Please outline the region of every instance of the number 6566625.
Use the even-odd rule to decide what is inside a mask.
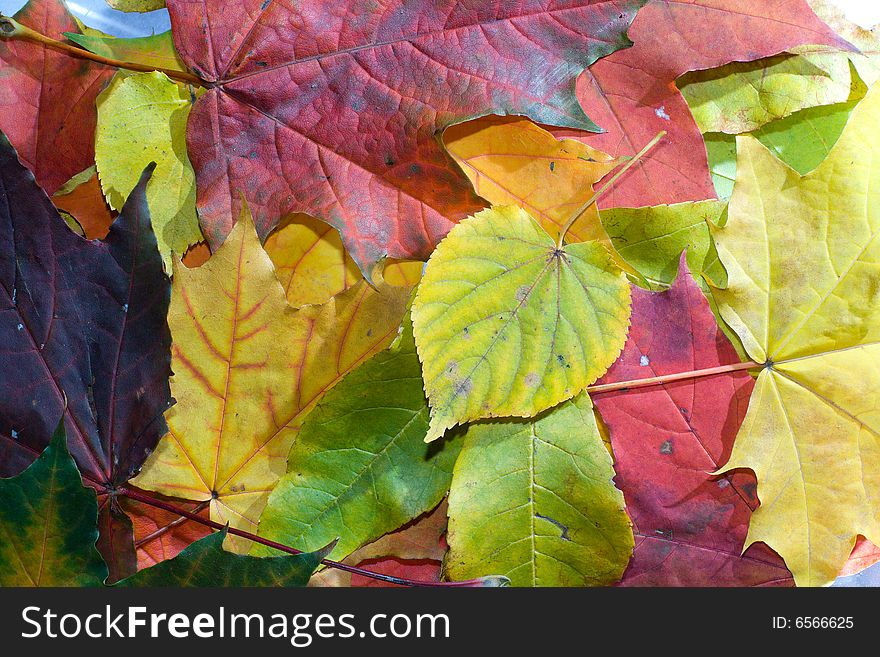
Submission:
[[[853,617],[795,617],[794,626],[799,629],[849,629],[854,626]]]

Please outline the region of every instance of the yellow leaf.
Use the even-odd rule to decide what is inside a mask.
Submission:
[[[572,139],[557,139],[549,132],[522,118],[492,116],[449,127],[444,134],[444,143],[471,181],[477,193],[494,205],[516,205],[529,212],[554,239],[558,238],[560,229],[594,194],[593,186],[622,161]],[[595,202],[583,212],[566,233],[566,242],[598,241],[609,251],[615,263],[640,286],[651,287],[642,275],[619,254],[600,220],[597,207]]]
[[[171,31],[165,32],[144,37],[120,38],[102,34],[87,34],[65,33],[67,38],[91,52],[107,58],[134,63],[159,69],[173,70],[187,72],[186,66],[179,57],[175,49]]]
[[[714,229],[719,256],[728,271],[728,288],[714,291],[722,316],[739,335],[751,359],[768,364],[759,375],[746,417],[725,470],[742,467],[756,471],[761,507],[753,514],[746,545],[763,540],[783,557],[799,585],[828,585],[844,565],[860,533],[875,543],[880,539],[880,307],[880,134],[880,85],[875,85],[855,110],[838,141],[818,168],[803,177],[785,165],[751,137],[738,138],[737,178],[725,228]]]
[[[111,208],[119,210],[148,164],[156,161],[156,169],[148,184],[146,193],[153,226],[167,268],[170,264],[170,253],[183,254],[188,246],[202,239],[195,204],[195,174],[186,152],[186,126],[192,103],[190,92],[159,72],[131,74],[121,72],[116,74],[108,87],[97,97],[98,115],[95,151],[97,169],[102,188]]]
[[[338,231],[329,225],[304,214],[298,214],[287,218],[267,238],[265,248],[276,268],[279,280],[284,288],[289,303],[295,307],[310,304],[321,303],[358,283],[362,278],[361,272],[351,257],[345,252]],[[387,261],[382,275],[387,284],[402,287],[413,287],[418,281],[424,263],[412,261]]]
[[[410,294],[408,289],[380,283],[375,289],[362,281],[322,305],[308,305],[296,310],[288,304],[269,257],[262,248],[249,215],[245,213],[223,245],[204,265],[191,270],[175,262],[169,323],[172,333],[172,393],[177,402],[165,415],[170,429],[133,483],[143,488],[196,501],[210,500],[211,518],[253,532],[270,490],[285,471],[287,454],[306,413],[344,374],[387,345],[395,338]]]
[[[413,261],[389,259],[385,261],[383,273],[383,278],[386,283],[398,287],[413,288],[420,280],[425,264],[420,261]]]
[[[162,9],[165,5],[165,0],[107,0],[107,4],[117,10],[125,12],[147,12]]]

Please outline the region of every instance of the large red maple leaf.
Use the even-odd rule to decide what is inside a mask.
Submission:
[[[628,33],[635,45],[597,61],[578,81],[578,97],[586,113],[606,131],[596,135],[558,133],[579,138],[596,148],[617,155],[633,155],[658,132],[665,129],[667,136],[652,152],[606,194],[600,204],[605,207],[630,207],[715,198],[703,139],[674,80],[689,71],[713,68],[734,61],[750,61],[777,54],[800,44],[824,44],[852,50],[852,46],[836,34],[817,17],[804,0],[763,0],[757,3],[740,0],[654,0],[640,10]]]
[[[52,194],[74,175],[94,164],[94,137],[96,125],[96,98],[115,70],[86,59],[78,59],[36,43],[17,40],[0,40],[0,124],[0,128],[16,148],[22,161],[34,174],[39,184],[47,193]],[[60,0],[31,0],[13,17],[20,23],[54,39],[63,39],[63,32],[79,33],[79,27]]]
[[[544,124],[596,130],[575,99],[576,77],[595,60],[629,44],[625,31],[644,0],[468,0],[248,0],[232,4],[216,0],[168,0],[175,42],[183,61],[212,87],[196,102],[188,126],[189,153],[197,174],[199,211],[205,236],[216,247],[230,230],[243,192],[264,238],[284,214],[301,211],[323,219],[341,231],[346,247],[365,272],[380,257],[426,258],[454,223],[483,205],[440,144],[438,134],[449,125],[489,113],[525,115]]]
[[[794,585],[782,560],[763,544],[755,544],[741,556],[751,511],[758,505],[754,474],[741,470],[721,477],[709,475],[727,460],[747,406],[754,380],[747,372],[739,371],[663,385],[594,395],[594,400],[610,431],[616,463],[617,482],[624,494],[636,536],[635,552],[622,581],[622,585],[683,586],[717,586]],[[674,286],[662,294],[633,289],[633,322],[625,350],[602,382],[638,379],[739,363],[737,354],[720,329],[701,291],[690,277],[682,256],[681,272]]]

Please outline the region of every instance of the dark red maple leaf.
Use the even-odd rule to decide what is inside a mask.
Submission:
[[[188,130],[189,153],[197,173],[199,209],[204,233],[213,247],[222,242],[238,213],[239,191],[243,192],[263,238],[283,215],[299,210],[323,219],[340,230],[347,248],[366,273],[380,257],[425,258],[455,222],[483,205],[442,147],[437,136],[448,125],[490,113],[521,114],[543,123],[581,129],[596,129],[574,98],[576,76],[597,59],[629,44],[624,32],[644,0],[482,0],[289,1],[251,0],[231,4],[216,0],[168,0],[175,42],[183,61],[212,86],[191,111]]]
[[[89,241],[71,232],[7,140],[0,133],[0,372],[0,476],[13,476],[26,468],[45,448],[59,419],[63,416],[69,448],[84,478],[104,494],[130,479],[167,429],[162,413],[170,406],[170,334],[166,319],[171,290],[151,227],[144,190],[150,173],[146,171],[103,242]],[[102,546],[111,567],[134,564],[130,524],[110,501],[101,498]]]
[[[746,371],[738,371],[657,386],[594,395],[595,402],[609,428],[616,462],[617,482],[624,494],[636,537],[635,553],[623,577],[622,585],[685,586],[726,586],[793,585],[793,580],[781,559],[763,544],[755,544],[741,557],[751,512],[758,504],[753,473],[741,470],[719,477],[708,474],[726,462],[747,407],[754,379]],[[633,289],[633,321],[624,351],[602,382],[631,380],[739,363],[736,352],[720,330],[704,296],[687,271],[683,255],[679,276],[672,288],[662,294]]]
[[[688,71],[713,68],[734,61],[750,61],[773,55],[802,44],[825,44],[847,49],[853,48],[815,15],[805,0],[768,0],[756,3],[737,0],[654,0],[640,10],[629,31],[634,47],[616,52],[596,62],[578,81],[578,97],[585,111],[606,132],[595,135],[572,134],[561,130],[557,134],[579,138],[596,148],[617,155],[632,155],[663,129],[668,134],[653,152],[610,190],[599,204],[605,207],[632,207],[715,198],[703,139],[674,80]]]
[[[120,508],[117,500],[109,495],[101,495],[99,499],[98,520],[99,536],[97,546],[108,567],[109,575],[107,582],[111,584],[132,574],[137,571],[138,561],[134,541],[134,529],[132,521],[128,515]]]
[[[0,40],[0,72],[4,79],[0,89],[0,128],[16,148],[22,161],[33,171],[40,186],[51,195],[74,175],[94,164],[94,139],[96,124],[96,98],[115,70],[86,59],[78,59],[36,43],[19,40]],[[13,17],[20,23],[54,39],[64,39],[63,32],[79,33],[79,28],[63,3],[58,0],[31,0]]]

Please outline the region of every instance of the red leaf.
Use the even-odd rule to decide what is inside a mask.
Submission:
[[[99,534],[97,546],[108,567],[109,575],[106,583],[112,584],[135,573],[137,569],[137,559],[133,537],[133,527],[131,519],[121,510],[115,507],[109,495],[101,495],[99,499],[98,524]]]
[[[712,68],[734,61],[750,61],[772,55],[804,43],[826,44],[848,49],[853,48],[817,18],[804,0],[772,0],[745,3],[741,0],[655,0],[640,11],[628,32],[635,45],[599,60],[578,81],[578,97],[587,114],[607,132],[593,136],[559,133],[579,138],[596,148],[617,155],[633,155],[658,132],[664,129],[669,134],[646,158],[612,188],[601,203],[605,207],[630,207],[715,198],[715,192],[710,179],[703,139],[674,80],[688,71]]]
[[[624,32],[643,0],[526,0],[514,3],[501,0],[415,0],[386,2],[306,0],[295,3],[267,0],[249,0],[232,4],[216,0],[168,0],[177,49],[191,69],[214,84],[193,108],[188,129],[189,154],[197,173],[199,213],[210,245],[217,246],[231,229],[243,191],[262,238],[286,215],[298,210],[323,219],[341,231],[347,249],[366,273],[381,256],[424,260],[454,223],[483,205],[435,137],[445,126],[491,112],[526,115],[542,123],[581,129],[595,129],[574,98],[575,79],[592,61],[628,44]]]
[[[622,585],[715,586],[793,585],[793,580],[779,557],[763,544],[756,544],[740,557],[752,508],[757,506],[755,479],[751,472],[737,472],[721,477],[708,475],[726,461],[748,404],[753,382],[748,372],[739,371],[663,385],[595,395],[595,402],[609,428],[616,461],[617,483],[623,491],[636,536],[635,553],[622,581]],[[689,371],[740,362],[735,351],[719,328],[703,295],[687,271],[683,255],[678,280],[668,292],[653,293],[633,288],[633,319],[629,339],[619,361],[610,369],[603,382],[629,380]]]
[[[856,574],[880,561],[880,548],[861,536],[859,536],[849,559],[840,573],[840,577],[848,576]]]
[[[94,137],[96,126],[96,97],[113,73],[114,69],[30,42],[18,40],[0,40],[0,51],[4,80],[0,88],[0,127],[17,149],[23,163],[33,171],[41,187],[52,194],[75,174],[94,164]],[[63,32],[80,32],[77,25],[60,0],[31,0],[13,17],[20,23],[52,38],[64,40]]]
[[[416,581],[433,582],[440,582],[440,562],[426,559],[418,560],[405,560],[394,558],[366,560],[357,565],[370,571]],[[397,587],[398,585],[359,575],[354,573],[351,582],[351,587]]]

